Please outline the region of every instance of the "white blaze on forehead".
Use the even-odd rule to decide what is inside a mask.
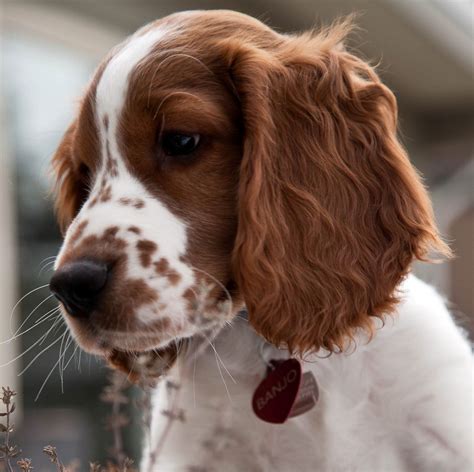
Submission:
[[[123,107],[128,90],[129,80],[131,74],[141,60],[145,58],[151,51],[154,46],[165,36],[166,30],[162,27],[156,27],[143,34],[137,33],[130,38],[123,47],[108,63],[103,73],[98,85],[96,95],[97,111],[98,118],[102,118],[106,115],[112,120],[117,119]]]
[[[109,141],[109,148],[112,156],[118,160],[119,168],[125,169],[123,160],[118,146],[117,135],[119,118],[123,110],[129,89],[130,78],[132,73],[140,62],[151,52],[153,48],[168,31],[162,27],[155,27],[143,34],[139,31],[128,40],[116,55],[112,57],[106,66],[99,81],[96,92],[96,118],[102,145],[102,163],[106,161],[106,142]],[[108,122],[108,130],[104,122],[106,118]]]

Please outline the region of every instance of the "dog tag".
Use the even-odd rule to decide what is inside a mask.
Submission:
[[[280,424],[285,422],[291,413],[299,392],[302,377],[301,366],[300,362],[293,358],[283,361],[271,361],[275,368],[271,370],[255,390],[252,401],[252,406],[255,413],[261,420],[271,423]]]
[[[305,413],[311,409],[315,406],[318,400],[319,396],[319,392],[317,383],[313,373],[308,371],[303,374],[302,382],[298,393],[297,398],[291,410],[289,417],[294,417]]]

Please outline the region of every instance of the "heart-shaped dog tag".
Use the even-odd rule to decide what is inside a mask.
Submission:
[[[252,405],[254,411],[257,416],[264,421],[279,424],[284,423],[289,416],[297,397],[301,382],[302,375],[300,362],[293,358],[287,360],[278,364],[272,372],[271,370],[265,379],[261,382],[255,391],[253,396]]]

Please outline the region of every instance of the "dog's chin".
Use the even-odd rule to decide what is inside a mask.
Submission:
[[[181,339],[171,338],[167,340],[159,340],[148,337],[134,337],[132,333],[128,333],[126,341],[115,333],[113,335],[104,333],[97,334],[96,330],[80,329],[76,326],[71,329],[78,344],[85,351],[103,358],[111,368],[123,372],[131,382],[146,385],[153,385],[162,376],[166,374],[176,361],[179,350],[186,341]]]
[[[155,385],[159,378],[165,375],[171,368],[174,364],[177,358],[179,349],[179,344],[173,342],[164,347],[157,349],[134,351],[125,351],[118,349],[113,349],[104,357],[110,367],[125,374],[130,381],[145,386],[151,386]]]

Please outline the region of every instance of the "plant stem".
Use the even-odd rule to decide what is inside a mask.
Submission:
[[[120,466],[125,459],[125,455],[123,452],[123,448],[122,431],[120,426],[116,425],[113,428],[113,433],[114,449],[117,454],[117,461]],[[112,415],[117,417],[119,415],[121,406],[119,402],[115,401],[112,406]]]
[[[9,447],[10,425],[10,405],[9,401],[6,405],[6,428],[5,445],[6,453],[5,451],[6,463],[8,467],[9,471],[10,472],[14,472],[10,461],[9,451]]]

